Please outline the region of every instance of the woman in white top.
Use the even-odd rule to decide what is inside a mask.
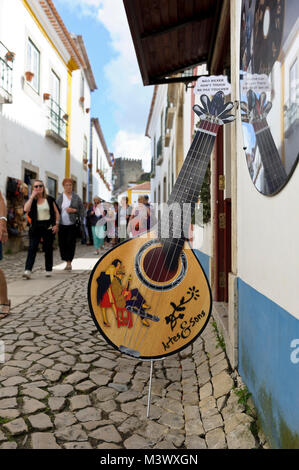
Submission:
[[[24,210],[27,214],[30,222],[29,237],[29,245],[24,274],[23,275],[26,279],[30,278],[32,269],[34,264],[39,243],[42,239],[45,256],[45,264],[46,276],[50,276],[52,271],[53,263],[53,242],[55,235],[58,231],[59,216],[59,212],[54,199],[51,196],[47,195],[43,182],[40,180],[35,180],[34,182],[32,194],[24,206]]]
[[[68,270],[72,270],[72,263],[75,253],[77,233],[76,222],[76,218],[82,223],[84,212],[83,204],[79,196],[73,192],[73,182],[71,178],[65,178],[62,183],[63,185],[64,191],[57,199],[57,205],[60,210],[61,214],[59,230],[59,247],[62,260],[66,261],[66,265],[64,269]]]

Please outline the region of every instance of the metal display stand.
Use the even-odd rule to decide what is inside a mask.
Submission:
[[[147,409],[147,417],[149,420],[150,414],[151,396],[152,382],[152,378],[154,365],[154,361],[152,360],[150,360],[151,364],[150,369],[149,388],[148,392]],[[163,360],[166,358],[160,358],[162,359],[157,359],[159,360]]]

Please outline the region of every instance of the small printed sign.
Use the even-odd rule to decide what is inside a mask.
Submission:
[[[218,76],[203,76],[198,78],[196,85],[194,89],[194,93],[201,95],[205,94],[210,96],[214,96],[217,92],[222,91],[225,95],[229,95],[231,92],[231,85],[228,81],[228,77],[224,75],[220,75]]]
[[[250,90],[254,91],[256,93],[268,92],[271,91],[271,86],[269,80],[269,79],[266,74],[253,74],[247,73],[243,75],[243,81],[242,79],[240,83],[241,85],[241,94],[245,94]]]

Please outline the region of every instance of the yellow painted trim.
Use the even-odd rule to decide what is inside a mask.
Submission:
[[[75,63],[75,62],[71,57],[70,62],[66,63],[61,54],[53,42],[44,28],[39,21],[37,17],[28,3],[27,0],[23,0],[23,3],[25,7],[29,13],[36,23],[42,33],[46,38],[50,44],[64,64],[68,69],[69,70],[75,70],[79,68]]]
[[[71,58],[67,64],[68,70],[72,71],[76,70],[80,69],[79,68],[74,59],[71,56]]]
[[[66,149],[65,171],[65,177],[70,177],[70,142],[71,114],[71,100],[72,92],[71,94],[72,82],[72,75],[70,71],[68,71],[67,78],[67,104],[68,124],[68,129],[67,138],[68,146]]]
[[[128,204],[131,204],[132,200],[132,190],[130,189],[127,190],[128,194]]]

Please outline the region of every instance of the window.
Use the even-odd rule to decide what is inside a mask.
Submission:
[[[51,91],[52,99],[58,104],[60,104],[60,79],[57,75],[52,69],[51,71]]]
[[[47,183],[48,193],[51,196],[56,199],[57,195],[57,183],[56,179],[52,178],[53,177],[48,177]]]
[[[79,101],[81,106],[82,106],[83,109],[84,107],[84,87],[85,89],[84,77],[83,73],[81,73],[80,86],[80,97]]]
[[[28,39],[27,54],[27,70],[33,73],[34,75],[30,84],[34,90],[38,93],[39,93],[40,81],[40,53],[36,46],[34,44],[30,39]]]
[[[83,144],[83,162],[86,163],[87,163],[88,157],[88,141],[86,135],[84,135]]]
[[[100,169],[99,168],[98,153],[98,148],[96,151],[96,170]]]
[[[24,174],[24,181],[28,186],[28,196],[30,196],[32,192],[33,188],[33,185],[34,181],[37,177],[37,173],[26,168],[25,167]]]

